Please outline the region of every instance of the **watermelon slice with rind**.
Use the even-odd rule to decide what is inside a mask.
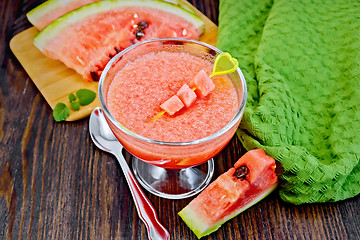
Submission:
[[[255,204],[264,198],[269,194],[277,187],[278,181],[275,171],[276,167],[274,159],[269,156],[261,149],[256,149],[245,153],[235,164],[235,166],[220,176],[213,182],[184,208],[178,214],[195,234],[199,238],[208,235],[216,230],[224,223]]]
[[[41,30],[53,21],[65,14],[71,11],[88,4],[99,1],[101,0],[48,0],[46,1],[30,11],[26,15],[30,23],[31,23],[39,30]],[[190,12],[196,13],[192,8],[185,3],[180,0],[163,0],[177,5],[181,7]]]
[[[205,25],[202,19],[198,16],[174,4],[168,2],[157,0],[104,0],[83,6],[66,14],[52,22],[37,34],[34,39],[34,45],[45,55],[51,58],[60,60],[66,65],[82,75],[85,80],[89,81],[98,80],[101,73],[107,62],[118,52],[135,43],[153,38],[170,37],[180,37],[196,39],[203,33]],[[139,40],[135,33],[141,21],[146,21],[149,25],[143,30],[144,36]]]
[[[29,21],[31,23],[39,30],[41,30],[53,21],[63,15],[69,12],[87,4],[99,1],[101,0],[48,0],[43,3],[26,14]]]

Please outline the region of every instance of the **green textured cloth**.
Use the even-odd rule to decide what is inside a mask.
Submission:
[[[360,192],[360,36],[360,1],[344,0],[220,0],[218,46],[221,50],[230,52],[237,59],[246,79],[248,88],[248,99],[244,115],[237,134],[246,149],[262,148],[269,155],[275,158],[281,167],[279,192],[282,199],[295,204],[338,201],[355,196]]]

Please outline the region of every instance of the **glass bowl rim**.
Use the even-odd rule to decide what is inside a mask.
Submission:
[[[115,126],[127,135],[129,135],[136,138],[136,139],[155,144],[173,146],[180,146],[193,145],[203,143],[209,141],[218,137],[224,134],[231,128],[239,121],[243,114],[247,99],[247,88],[245,78],[242,72],[238,66],[236,71],[239,76],[241,81],[242,93],[242,98],[239,109],[235,115],[223,128],[216,132],[203,138],[185,142],[167,142],[151,139],[138,134],[130,130],[117,121],[113,115],[110,112],[106,105],[103,93],[103,87],[106,75],[109,70],[115,61],[123,55],[140,45],[149,44],[147,43],[156,42],[173,41],[193,43],[203,46],[215,51],[217,53],[222,53],[221,50],[209,44],[197,40],[182,38],[176,38],[173,37],[169,38],[158,38],[152,39],[134,44],[116,54],[107,64],[102,73],[100,77],[98,89],[98,94],[101,107],[105,113],[105,115],[111,122]]]

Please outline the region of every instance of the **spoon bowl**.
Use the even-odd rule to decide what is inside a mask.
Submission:
[[[92,116],[91,116],[89,121],[90,129],[90,135],[95,145],[100,149],[107,152],[112,153],[113,153],[117,151],[122,151],[123,147],[119,141],[116,138],[109,127],[108,126],[106,121],[102,115],[102,111],[101,108],[98,108],[93,111]]]

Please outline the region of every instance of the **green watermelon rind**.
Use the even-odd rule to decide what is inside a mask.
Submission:
[[[205,25],[203,20],[199,16],[184,9],[174,4],[170,3],[160,0],[126,0],[122,1],[116,0],[105,0],[103,1],[95,2],[81,7],[70,12],[62,16],[54,21],[48,25],[37,34],[34,38],[33,44],[42,52],[47,42],[56,37],[61,31],[65,29],[70,25],[80,21],[88,17],[96,14],[113,10],[125,7],[129,7],[133,6],[154,8],[160,10],[171,13],[183,18],[188,21],[192,23],[197,30],[198,28],[199,36],[203,33],[205,29]]]
[[[185,10],[187,10],[187,11],[195,14],[195,10],[185,3],[183,1],[179,0],[162,0],[164,1],[175,4],[176,5],[177,5]]]
[[[269,188],[263,191],[261,195],[260,195],[255,198],[248,204],[239,209],[232,214],[227,216],[217,223],[210,227],[206,225],[205,226],[206,222],[203,217],[196,213],[198,212],[189,205],[182,209],[178,214],[183,220],[186,224],[194,233],[197,237],[199,239],[204,236],[208,235],[214,232],[220,228],[222,224],[223,224],[254,205],[266,197],[275,190],[278,184],[276,183]]]
[[[64,6],[70,2],[77,1],[75,0],[60,0],[62,1],[56,0],[50,0],[46,1],[40,5],[28,12],[26,15],[30,23],[32,23],[34,26],[37,21],[37,20],[43,17],[46,13],[51,12],[55,10],[61,6]]]

